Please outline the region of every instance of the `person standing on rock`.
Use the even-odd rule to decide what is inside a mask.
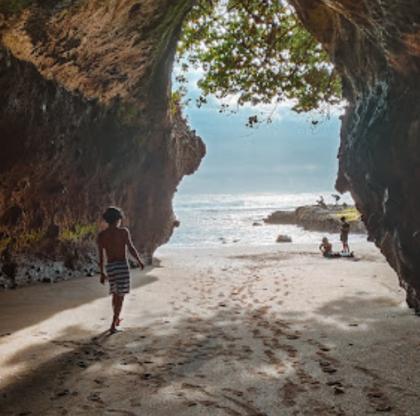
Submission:
[[[343,248],[342,252],[345,253],[350,253],[350,251],[348,243],[348,237],[350,229],[350,226],[345,217],[344,216],[340,218],[341,222],[340,231],[340,241],[342,242]]]
[[[321,195],[319,199],[319,200],[316,201],[317,205],[325,209],[329,209],[328,208],[326,204],[322,195]]]
[[[107,222],[108,227],[99,233],[97,240],[99,253],[100,281],[103,285],[109,279],[110,291],[112,297],[113,317],[110,332],[115,333],[121,321],[120,315],[125,295],[129,293],[130,289],[130,276],[127,255],[127,250],[136,260],[141,268],[144,269],[144,265],[137,251],[132,242],[129,230],[125,227],[121,227],[121,222],[123,218],[122,210],[116,207],[109,207],[103,215],[103,219]],[[105,274],[104,253],[105,253],[107,261]]]

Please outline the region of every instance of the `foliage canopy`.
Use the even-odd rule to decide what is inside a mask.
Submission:
[[[177,77],[179,83],[187,82],[186,74],[192,67],[203,71],[202,77],[198,83],[202,93],[196,102],[199,106],[207,101],[209,94],[221,99],[231,96],[237,97],[237,105],[275,104],[291,99],[294,104],[293,109],[298,112],[305,112],[336,104],[340,101],[341,89],[340,81],[322,47],[301,24],[290,5],[285,0],[198,0],[184,25],[183,33],[178,49],[178,60],[181,70]],[[250,119],[250,124],[258,121]]]

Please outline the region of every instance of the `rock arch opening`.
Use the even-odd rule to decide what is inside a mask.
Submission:
[[[196,3],[184,22],[174,72],[174,89],[172,95],[172,105],[182,107],[183,112],[188,115],[188,121],[208,145],[207,154],[198,173],[182,181],[181,195],[177,194],[181,223],[196,236],[185,235],[182,230],[175,234],[175,245],[185,239],[190,244],[201,244],[194,232],[188,207],[195,200],[198,205],[207,207],[211,214],[218,206],[229,217],[239,205],[248,206],[247,210],[237,213],[244,220],[245,211],[249,213],[248,224],[241,230],[236,227],[240,222],[228,229],[222,225],[229,225],[222,218],[212,224],[204,209],[196,212],[200,217],[195,220],[208,230],[205,240],[214,242],[218,240],[257,244],[256,231],[261,229],[247,227],[270,213],[256,210],[264,204],[273,204],[277,194],[278,202],[282,207],[280,193],[288,193],[285,200],[300,199],[301,203],[314,204],[320,193],[331,199],[336,171],[336,154],[338,146],[338,118],[334,115],[330,121],[331,112],[338,113],[339,81],[327,56],[320,46],[301,24],[288,3],[275,1],[261,2],[211,2],[201,1]],[[273,230],[259,233],[266,244],[276,241]],[[302,199],[292,193],[315,192],[312,196],[307,195]],[[301,242],[310,238],[300,230],[298,238]],[[212,204],[208,194],[216,194]],[[254,195],[265,192],[272,195]],[[230,199],[232,207],[227,206]]]

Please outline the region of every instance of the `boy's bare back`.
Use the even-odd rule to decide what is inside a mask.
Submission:
[[[127,258],[126,248],[130,245],[131,241],[130,235],[128,229],[120,227],[110,227],[99,233],[98,238],[98,244],[105,250],[108,262],[125,261]]]

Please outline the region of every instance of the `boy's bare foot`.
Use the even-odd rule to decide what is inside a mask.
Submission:
[[[115,327],[111,327],[109,331],[109,332],[111,335],[119,332],[122,332],[122,330],[118,329]]]

